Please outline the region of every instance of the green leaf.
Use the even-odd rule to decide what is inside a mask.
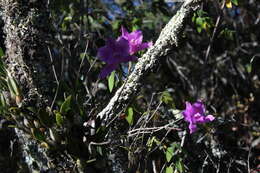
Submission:
[[[184,167],[181,159],[179,159],[175,164],[176,167],[180,173],[184,172]]]
[[[133,124],[133,108],[131,107],[130,106],[127,110],[127,115],[126,119],[130,126],[131,125]]]
[[[32,129],[32,133],[35,138],[40,141],[44,141],[45,140],[45,136],[44,133],[37,129]]]
[[[0,59],[3,55],[4,57],[4,53],[2,48],[0,48]]]
[[[166,151],[166,158],[167,162],[170,162],[171,158],[172,160],[174,148],[172,147],[168,147]]]
[[[102,157],[103,155],[102,148],[99,146],[97,146],[97,151]]]
[[[223,29],[220,33],[219,36],[221,36],[225,37],[225,38],[230,40],[234,40],[234,35],[235,31],[230,30],[227,28]]]
[[[153,144],[153,138],[155,138],[153,135],[152,139],[150,136],[149,139],[147,141],[146,145],[148,148],[148,150],[149,152]]]
[[[37,111],[35,107],[27,107],[25,108],[33,113],[37,113]]]
[[[2,60],[0,58],[0,76],[5,76],[6,74],[6,72],[4,64]]]
[[[138,30],[139,29],[138,25],[133,25],[132,27],[132,31]]]
[[[82,60],[86,57],[86,53],[80,53],[80,59]]]
[[[72,17],[70,16],[68,16],[64,18],[64,22],[70,22],[72,19]]]
[[[251,73],[252,69],[252,64],[246,64],[245,67],[247,72],[250,73]]]
[[[113,30],[117,30],[119,28],[120,24],[121,23],[117,20],[115,20],[112,22],[112,26]]]
[[[14,78],[10,75],[8,75],[7,80],[7,84],[10,91],[13,96],[20,96],[20,90]]]
[[[202,31],[202,28],[201,27],[197,27],[198,34],[199,33],[203,32]]]
[[[196,24],[200,26],[202,26],[204,22],[204,18],[200,17],[196,18]]]
[[[56,118],[56,122],[58,126],[62,126],[64,121],[64,120],[60,112],[56,112],[55,114]]]
[[[232,3],[237,6],[238,4],[238,0],[231,0]]]
[[[19,128],[15,125],[9,125],[6,127],[11,128]]]
[[[198,16],[201,16],[199,17],[207,15],[208,13],[202,10],[198,10],[197,12]]]
[[[110,92],[112,92],[113,88],[114,88],[115,80],[115,71],[113,71],[110,75],[108,79],[108,87]]]
[[[62,104],[60,109],[60,113],[63,115],[67,113],[71,108],[71,106],[70,108],[72,96],[70,96],[72,95],[68,96]]]
[[[170,106],[175,107],[172,96],[170,94],[168,91],[164,91],[161,96],[160,99],[161,101],[168,105],[172,105]]]
[[[4,96],[1,92],[0,95],[0,105],[1,107],[0,108],[5,108],[6,106],[6,101]]]
[[[166,170],[165,173],[173,173],[173,167],[171,166],[167,167],[166,166]]]

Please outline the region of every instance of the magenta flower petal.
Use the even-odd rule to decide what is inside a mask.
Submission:
[[[209,122],[214,120],[216,118],[212,115],[207,115],[205,118],[205,122]]]
[[[130,55],[130,46],[128,40],[122,37],[120,37],[116,40],[112,39],[108,39],[106,42],[106,45],[98,49],[98,53],[97,55],[99,59],[105,62],[106,62],[107,65],[103,68],[99,76],[102,80],[104,78],[117,68],[120,63],[124,63],[137,60],[137,57],[133,56]]]
[[[186,108],[182,113],[183,117],[184,115],[184,120],[188,122],[189,123],[189,127],[190,133],[194,133],[196,130],[197,126],[196,124],[206,123],[214,120],[215,118],[214,116],[210,115],[205,116],[205,108],[204,104],[200,101],[198,101],[191,105],[189,102],[186,102]]]
[[[142,43],[141,47],[140,45],[141,49],[145,49],[150,47],[154,45],[153,44],[152,42],[145,42],[147,43]]]
[[[194,124],[190,123],[189,126],[190,134],[194,133],[197,129],[197,128],[196,124]]]
[[[182,112],[182,113],[184,117],[185,121],[192,122],[192,115],[193,111],[192,113],[192,107],[190,103],[188,102],[186,102],[186,107],[185,111]]]
[[[205,116],[203,116],[199,113],[196,113],[194,116],[194,122],[199,123],[205,123]]]
[[[137,45],[131,45],[130,50],[130,54],[133,54],[139,51],[140,51],[139,46]]]
[[[121,25],[121,29],[122,37],[123,37],[127,38],[129,34],[127,30],[122,26]]]
[[[116,41],[116,45],[114,49],[114,51],[117,51],[121,53],[122,54],[128,55],[129,53],[129,49],[130,49],[128,41],[124,38],[123,37],[119,37]]]
[[[205,116],[205,107],[203,103],[199,100],[197,101],[192,105],[192,109],[195,114],[198,113],[204,116]]]
[[[132,42],[133,45],[134,44],[138,45],[142,43],[143,38],[142,31],[138,30],[134,31],[128,35],[128,39],[130,42],[130,46]]]
[[[144,43],[140,44],[138,48],[141,50],[145,49],[150,47],[150,45],[147,41],[147,43]]]
[[[150,47],[151,45],[152,47],[152,43],[151,42],[147,43],[142,43],[143,38],[142,31],[138,30],[134,31],[130,33],[128,33],[128,32],[122,25],[121,30],[122,34],[121,36],[127,40],[128,40],[130,48],[130,50],[129,50],[131,55],[139,51]]]
[[[103,79],[107,76],[113,71],[117,68],[118,65],[116,64],[108,64],[110,65],[106,65],[102,70],[99,76],[102,80]]]
[[[106,40],[106,45],[98,49],[98,53],[97,55],[100,60],[106,62],[107,65],[103,68],[100,74],[100,78],[104,78],[117,68],[120,63],[125,63],[131,61],[136,61],[137,57],[132,55],[135,53],[139,51],[147,48],[151,46],[152,46],[152,42],[144,43],[142,43],[143,38],[142,31],[138,30],[134,31],[130,33],[122,26],[121,29],[122,34],[117,40],[111,39]]]
[[[123,64],[124,63],[131,61],[137,61],[138,58],[135,56],[129,56],[131,55],[128,56],[123,59],[122,60]]]
[[[99,59],[105,62],[109,62],[109,59],[111,59],[111,49],[110,51],[109,47],[105,46],[98,49],[98,55],[96,55],[100,58]]]

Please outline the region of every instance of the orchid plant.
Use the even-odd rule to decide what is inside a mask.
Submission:
[[[100,60],[106,62],[106,65],[102,70],[99,76],[102,79],[109,75],[111,72],[118,68],[119,64],[137,60],[137,58],[134,54],[139,51],[143,50],[152,46],[152,42],[150,42],[142,43],[143,38],[142,31],[138,30],[134,31],[130,33],[122,26],[121,29],[122,35],[115,40],[110,38],[106,40],[106,45],[98,49],[98,53],[97,55]]]
[[[189,122],[189,126],[190,134],[194,133],[197,129],[197,124],[201,124],[213,121],[216,118],[212,115],[205,115],[206,110],[204,104],[203,105],[202,101],[198,100],[193,104],[186,102],[186,108],[182,113],[183,116],[185,121]]]
[[[98,49],[98,53],[97,55],[100,60],[105,62],[106,66],[102,69],[99,75],[100,78],[103,79],[107,76],[113,71],[118,68],[121,63],[126,63],[132,61],[137,61],[137,56],[133,55],[139,51],[143,50],[152,46],[154,44],[151,42],[147,42],[143,43],[143,35],[141,30],[136,30],[130,33],[122,26],[121,29],[121,36],[116,39],[111,38],[106,40],[106,45]],[[190,134],[194,133],[197,129],[197,124],[201,124],[209,122],[214,120],[216,118],[212,115],[205,115],[206,110],[204,104],[199,100],[192,104],[186,101],[186,109],[182,113],[184,120],[188,122],[189,126]]]

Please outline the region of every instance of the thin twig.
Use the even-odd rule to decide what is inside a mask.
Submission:
[[[250,167],[250,159],[251,151],[251,147],[250,145],[248,153],[247,162],[248,173],[252,172],[249,170],[251,170]]]
[[[129,137],[135,135],[139,133],[151,133],[159,131],[164,129],[171,130],[180,130],[182,129],[171,127],[169,127],[179,121],[179,119],[175,121],[170,123],[163,126],[155,127],[139,128],[129,131],[128,130],[128,135]],[[151,131],[153,132],[148,132]]]
[[[81,69],[83,65],[84,60],[86,56],[87,50],[88,50],[89,40],[87,40],[87,41],[84,53],[82,58],[81,61],[77,74],[77,81],[79,78]]]
[[[88,146],[89,153],[92,154],[91,146],[93,145],[98,146],[108,145],[111,141],[110,140],[103,142],[99,143],[95,142],[90,142]]]
[[[50,108],[52,110],[54,105],[57,98],[59,88],[60,84],[59,80],[58,79],[55,67],[53,63],[53,59],[52,54],[48,45],[49,58],[50,57],[52,68],[56,82],[57,82],[57,86],[53,100]]]
[[[147,156],[152,153],[160,147],[162,143],[165,139],[171,130],[168,130],[163,138],[160,142],[160,144],[156,146],[153,150],[149,151],[149,154],[148,152]]]
[[[205,64],[207,64],[208,60],[211,50],[216,34],[216,32],[219,26],[221,17],[222,17],[222,14],[220,11],[214,27],[213,33],[210,39],[210,43],[207,49],[205,59]],[[226,0],[223,0],[223,3],[221,7],[221,11],[224,9],[226,2]]]

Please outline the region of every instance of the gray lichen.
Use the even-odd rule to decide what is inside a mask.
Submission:
[[[24,132],[18,129],[15,129],[15,131],[20,143],[22,144],[21,148],[23,156],[23,158],[22,158],[27,164],[31,172],[32,171],[45,171],[49,170],[48,166],[48,162],[47,157],[45,154],[46,153],[45,149],[38,147],[36,141],[32,140],[27,136],[29,135],[25,135]]]
[[[49,17],[47,9],[47,2],[23,0],[19,1],[13,0],[1,0],[0,5],[3,10],[2,16],[5,24],[4,29],[6,36],[5,47],[6,45],[6,63],[11,74],[18,82],[22,90],[23,98],[23,105],[34,105],[35,103],[40,107],[49,104],[50,100],[49,97],[53,83],[53,77],[51,69],[51,64],[47,49],[47,43],[50,38],[50,34],[49,25]]]
[[[51,35],[49,19],[49,14],[47,6],[47,1],[29,0],[0,0],[0,6],[2,10],[2,17],[4,22],[5,44],[6,50],[5,61],[8,72],[17,82],[18,87],[21,89],[21,102],[19,106],[21,108],[25,108],[31,106],[36,109],[46,109],[46,107],[50,105],[51,99],[50,100],[53,86],[53,77],[51,69],[51,64],[47,48]],[[25,131],[19,130],[17,128],[16,133],[23,151],[23,157],[31,170],[48,170],[47,160],[46,151],[40,147],[36,141],[28,137]],[[20,119],[17,119],[17,126],[22,129],[26,129],[20,121]],[[36,115],[35,115],[30,118],[35,119]],[[13,117],[18,118],[18,115]]]

